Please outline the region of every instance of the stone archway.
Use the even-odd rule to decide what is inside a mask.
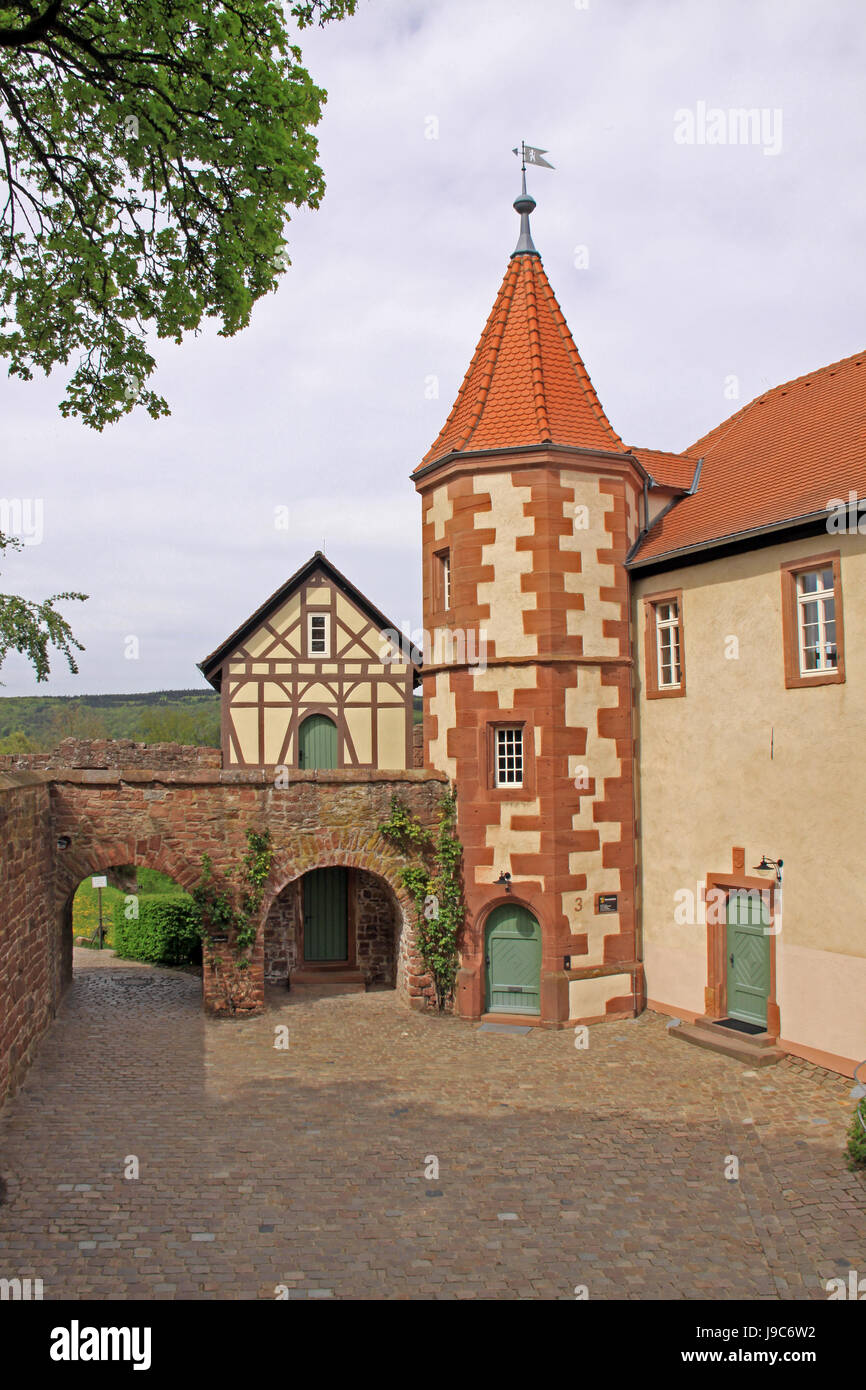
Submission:
[[[89,867],[79,878],[75,877],[75,870],[64,874],[64,883],[58,886],[57,916],[59,931],[59,940],[55,958],[60,972],[61,987],[65,989],[73,977],[73,951],[75,946],[74,915],[75,898],[80,886],[94,876],[101,875],[109,879],[109,886],[118,886],[111,884],[112,870],[129,867],[134,869],[154,869],[169,878],[177,889],[188,892],[196,880],[196,872],[187,868],[185,875],[186,883],[181,882],[177,871],[173,872],[165,866],[173,862],[172,856],[159,853],[155,850],[148,854],[136,856],[126,856],[104,849],[96,858],[100,861]],[[110,907],[105,922],[110,935]],[[197,964],[202,960],[199,950],[193,960]],[[130,893],[136,896],[140,890],[130,888]],[[73,880],[71,890],[68,882],[70,875]]]
[[[118,838],[113,844],[105,841],[91,847],[84,853],[74,853],[60,863],[57,873],[55,899],[54,968],[58,1001],[60,995],[72,979],[73,941],[72,916],[74,898],[80,884],[86,879],[126,865],[157,870],[173,880],[182,889],[188,893],[197,881],[200,870],[186,862],[164,846],[160,837],[152,836],[144,845],[136,838]]]
[[[404,861],[377,837],[375,848],[343,842],[335,834],[306,839],[278,851],[271,874],[272,886],[263,903],[259,950],[263,955],[265,979],[272,984],[285,983],[303,964],[302,941],[302,898],[304,876],[321,868],[343,867],[349,871],[354,952],[350,963],[367,986],[390,985],[415,1008],[424,1008],[433,996],[433,987],[415,947],[415,906],[403,887],[399,874]]]
[[[365,869],[347,868],[346,873],[347,920],[345,970],[361,977],[367,989],[380,986],[396,988],[405,925],[403,908],[389,884],[382,876]],[[310,954],[304,931],[304,894],[309,875],[319,870],[313,869],[289,882],[274,898],[264,924],[264,959],[265,981],[269,984],[290,984],[293,975],[310,967]]]

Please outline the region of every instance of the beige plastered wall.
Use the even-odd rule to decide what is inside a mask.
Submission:
[[[686,1017],[704,1013],[707,978],[707,926],[674,922],[677,891],[695,891],[710,873],[731,873],[733,847],[745,847],[746,873],[772,880],[753,871],[763,854],[785,861],[781,929],[776,939],[780,1037],[789,1050],[847,1072],[866,1055],[866,791],[864,787],[864,731],[866,727],[866,541],[862,536],[820,534],[643,578],[633,576],[633,622],[638,675],[638,761],[643,943],[649,1001]],[[841,554],[846,670],[845,683],[786,690],[784,678],[780,564],[836,550]],[[644,595],[667,589],[682,589],[687,694],[682,698],[647,700],[644,664]]]

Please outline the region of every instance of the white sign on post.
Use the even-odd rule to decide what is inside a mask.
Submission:
[[[107,876],[92,876],[92,886],[98,889],[107,887]]]

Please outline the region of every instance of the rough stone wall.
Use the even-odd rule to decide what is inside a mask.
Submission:
[[[365,872],[354,875],[355,900],[354,905],[357,966],[364,974],[367,986],[376,984],[392,986],[396,984],[396,944],[400,935],[400,909],[388,887],[381,879]]]
[[[298,964],[302,908],[301,887],[302,879],[287,885],[273,903],[266,921],[264,933],[265,967],[265,978],[268,983],[285,983]]]
[[[54,915],[52,829],[49,788],[45,780],[33,774],[0,774],[0,1101],[19,1087],[40,1038],[54,1016],[62,988],[63,966],[60,941],[52,929]]]
[[[39,1037],[48,1025],[71,974],[70,902],[84,877],[126,864],[160,869],[189,891],[198,881],[203,853],[210,854],[218,880],[237,867],[247,849],[246,831],[270,829],[276,856],[262,911],[263,921],[283,888],[310,869],[338,864],[379,875],[391,885],[402,909],[397,985],[412,1007],[426,1007],[432,989],[413,945],[411,908],[399,881],[404,858],[381,838],[376,827],[388,818],[391,796],[396,793],[427,827],[434,824],[443,778],[423,772],[297,772],[288,786],[278,788],[259,771],[220,772],[196,766],[161,769],[69,769],[64,771],[0,773],[0,1101],[11,1083],[18,1085]],[[261,931],[247,970],[239,970],[228,944],[204,952],[203,998],[206,1009],[216,1013],[255,1012],[264,1006],[265,948]],[[381,969],[382,953],[373,944],[372,920],[366,949],[372,968]]]
[[[220,749],[167,743],[148,744],[125,740],[93,740],[66,738],[53,751],[45,753],[0,755],[0,770],[125,769],[131,767],[153,769],[184,767],[219,769],[221,765]]]
[[[204,768],[149,770],[128,767],[123,771],[84,769],[48,774],[0,774],[0,1098],[19,1081],[71,975],[71,940],[67,929],[70,900],[82,878],[124,863],[162,869],[188,890],[197,882],[203,853],[210,854],[218,877],[233,869],[246,850],[245,830],[270,828],[276,853],[269,892],[262,907],[264,919],[283,888],[309,869],[338,864],[384,876],[400,899],[401,855],[381,840],[376,827],[387,818],[391,795],[396,792],[427,826],[433,823],[443,780],[423,773],[300,773],[287,788],[277,789],[258,773],[214,773]],[[204,1007],[216,1012],[251,1012],[264,1005],[265,947],[261,932],[247,971],[237,972],[230,948],[220,944],[202,972]],[[401,902],[400,962],[396,981],[413,1007],[425,1007],[432,988],[415,951],[408,902]],[[375,893],[362,900],[364,964],[372,980],[389,969],[381,933],[383,904]],[[236,1007],[225,1008],[231,982],[244,984]],[[58,849],[58,839],[69,836],[67,849]]]

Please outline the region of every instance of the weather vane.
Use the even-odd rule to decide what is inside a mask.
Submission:
[[[553,169],[555,167],[542,157],[549,151],[533,146],[527,145],[522,141],[519,149],[515,147],[513,153],[521,156],[522,173],[525,175],[527,163],[540,167]]]
[[[514,148],[513,153],[521,156],[522,188],[520,196],[514,201],[514,207],[521,217],[520,237],[514,254],[523,253],[538,254],[532,239],[529,220],[529,216],[536,206],[534,198],[527,192],[526,181],[526,168],[528,163],[538,167],[553,169],[555,167],[544,158],[547,151],[538,147],[531,146],[522,141],[520,148]]]

